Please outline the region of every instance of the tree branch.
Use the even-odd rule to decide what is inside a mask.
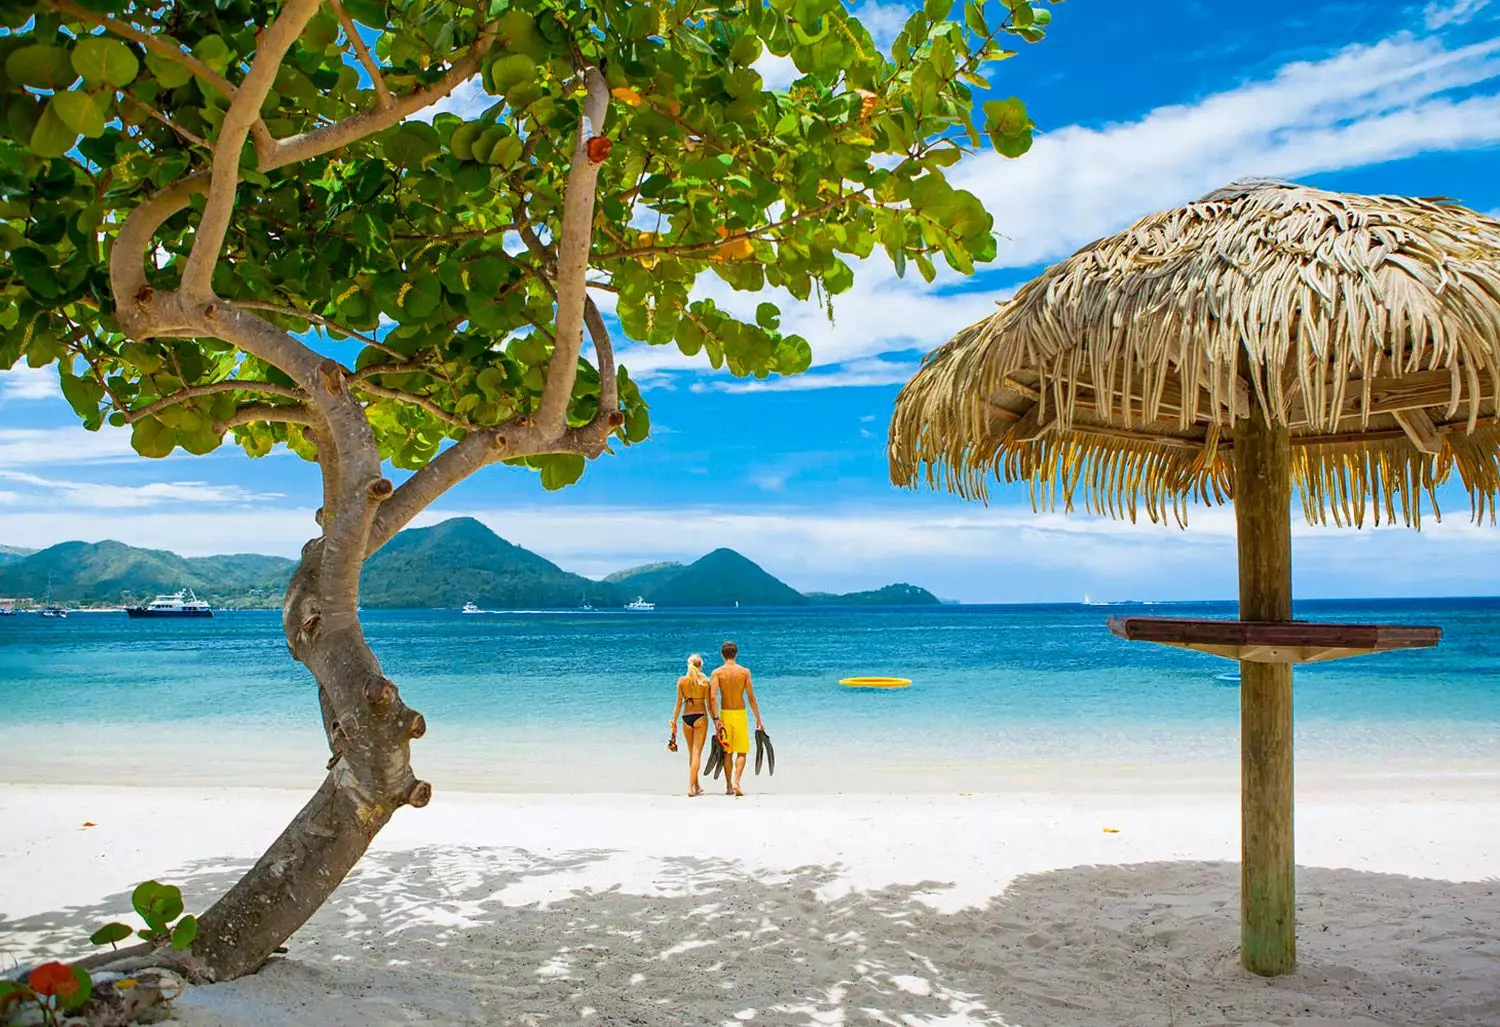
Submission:
[[[600,412],[606,416],[619,411],[618,388],[612,344],[607,327],[598,308],[591,297],[585,296],[585,321],[595,348],[597,359],[597,369],[601,379]]]
[[[378,397],[411,404],[419,407],[434,417],[448,424],[471,432],[479,430],[473,423],[446,410],[425,396],[379,385],[366,379],[350,382],[354,387],[362,391]]]
[[[546,429],[562,432],[566,426],[566,413],[577,372],[578,357],[582,342],[584,308],[598,176],[601,164],[590,158],[589,140],[603,136],[610,95],[605,79],[597,67],[587,67],[583,73],[588,91],[566,182],[562,224],[558,240],[556,342],[536,420]]]
[[[366,558],[375,553],[418,514],[454,485],[491,463],[508,458],[510,443],[505,433],[510,427],[473,431],[440,453],[419,469],[382,504],[369,533],[366,550]]]
[[[221,435],[233,428],[253,423],[269,422],[293,423],[311,427],[316,422],[310,410],[301,404],[253,404],[238,409],[229,417],[214,424],[215,431]]]
[[[260,156],[260,170],[267,171],[310,158],[348,144],[385,129],[442,99],[478,71],[481,60],[495,40],[493,35],[487,28],[479,36],[468,52],[438,81],[420,90],[393,99],[389,106],[379,106],[359,112],[337,122],[272,143]]]
[[[349,328],[313,312],[261,301],[234,300],[235,305],[244,309],[265,311],[306,320],[323,328],[355,339],[369,346],[400,360],[407,360],[409,355],[386,345],[374,337]]]
[[[121,409],[128,424],[145,417],[154,415],[162,410],[190,399],[236,391],[257,392],[289,399],[299,400],[303,398],[303,393],[295,388],[274,383],[232,379],[224,381],[191,386],[161,398],[138,410]]]
[[[212,275],[219,258],[235,201],[242,151],[252,126],[259,117],[260,108],[271,89],[286,54],[318,9],[319,0],[288,0],[274,20],[259,36],[258,47],[249,72],[236,93],[225,116],[214,146],[211,185],[205,209],[198,226],[182,280],[181,291],[191,298],[212,296]]]
[[[208,175],[198,172],[174,183],[133,210],[120,228],[110,253],[110,281],[116,307],[116,318],[123,332],[141,341],[169,326],[150,323],[158,319],[147,317],[146,310],[151,305],[152,291],[146,279],[144,258],[156,232],[168,219],[188,205],[192,196],[205,192],[209,184]]]
[[[358,59],[370,75],[381,108],[389,108],[392,103],[392,96],[386,84],[379,64],[374,59],[340,0],[330,0],[330,4],[339,20],[356,53]]]
[[[47,5],[71,18],[101,27],[114,34],[137,43],[156,55],[172,61],[188,69],[194,76],[232,99],[236,93],[236,87],[189,52],[184,51],[179,43],[166,35],[146,32],[133,25],[87,9],[71,0],[43,0]]]

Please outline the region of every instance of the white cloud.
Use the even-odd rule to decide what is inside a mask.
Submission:
[[[1452,25],[1461,25],[1473,19],[1489,4],[1489,0],[1448,0],[1444,2],[1434,0],[1425,7],[1423,14],[1426,26],[1431,30],[1437,30]]]
[[[266,507],[228,509],[154,509],[149,512],[125,510],[104,512],[77,509],[0,511],[0,537],[6,544],[40,549],[68,540],[98,541],[112,539],[143,548],[166,549],[188,557],[234,553],[260,553],[296,557],[305,541],[320,534],[312,510]]]
[[[778,56],[767,51],[753,64],[753,70],[760,74],[765,88],[771,90],[786,90],[801,74],[790,56]]]
[[[0,428],[0,469],[28,466],[58,466],[140,459],[130,447],[130,431],[106,427],[95,433],[77,426],[41,429]]]
[[[774,391],[808,391],[835,388],[882,386],[904,383],[915,373],[919,365],[915,362],[899,362],[873,358],[845,362],[838,370],[819,373],[815,372],[788,377],[773,377],[766,380],[722,378],[707,379],[693,384],[691,388],[694,392],[719,391],[736,393]]]
[[[412,115],[408,120],[431,122],[438,113],[447,112],[456,114],[467,120],[476,118],[498,100],[484,91],[480,76],[476,75],[458,86],[446,97],[434,104]]]
[[[56,368],[49,366],[34,369],[20,362],[8,370],[0,371],[0,402],[46,400],[61,396]]]
[[[150,507],[175,503],[218,504],[244,504],[268,499],[283,498],[281,493],[255,493],[237,485],[214,485],[203,482],[154,482],[136,486],[125,486],[101,483],[51,479],[19,471],[0,470],[0,479],[45,492],[49,501],[61,500],[77,508],[103,508],[108,509]]]
[[[1457,150],[1500,142],[1500,96],[1482,93],[1456,100],[1453,90],[1486,86],[1500,76],[1500,38],[1449,51],[1438,40],[1400,37],[1371,46],[1352,47],[1321,61],[1288,64],[1267,81],[1249,83],[1190,104],[1157,109],[1136,122],[1097,128],[1074,125],[1041,135],[1030,153],[1013,162],[990,152],[957,166],[952,179],[984,200],[1002,234],[999,264],[1018,268],[1059,257],[1150,212],[1192,200],[1231,180],[1253,174],[1291,178],[1403,158],[1424,152]]]

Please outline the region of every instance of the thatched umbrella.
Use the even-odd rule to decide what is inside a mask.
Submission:
[[[931,354],[898,398],[888,446],[893,481],[939,487],[984,500],[992,480],[1029,482],[1035,506],[1185,521],[1188,504],[1235,501],[1240,563],[1240,622],[1116,618],[1115,633],[1241,659],[1244,962],[1257,973],[1284,973],[1295,965],[1292,824],[1291,667],[1295,663],[1436,643],[1437,630],[1291,623],[1290,502],[1294,484],[1310,522],[1348,524],[1401,520],[1418,528],[1424,507],[1437,511],[1436,487],[1456,472],[1471,498],[1474,517],[1494,519],[1500,471],[1496,397],[1500,390],[1500,221],[1439,200],[1341,194],[1260,179],[1233,184],[1185,207],[1149,216],[1117,235],[1093,243],[1023,287],[993,315]]]

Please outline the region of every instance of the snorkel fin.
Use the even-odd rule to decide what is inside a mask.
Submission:
[[[763,756],[767,762],[769,775],[774,775],[775,763],[775,752],[768,734],[762,729],[756,729],[755,734],[756,751],[755,772],[758,776],[761,771]]]

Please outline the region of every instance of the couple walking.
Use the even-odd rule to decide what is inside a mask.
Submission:
[[[678,680],[676,702],[671,720],[672,743],[674,749],[679,713],[688,750],[690,797],[702,794],[699,778],[703,748],[709,736],[708,721],[712,719],[724,750],[726,793],[742,797],[741,781],[747,760],[751,736],[747,720],[746,705],[754,713],[757,732],[764,730],[749,669],[737,662],[738,648],[734,642],[725,642],[720,651],[724,663],[708,677],[703,674],[703,658],[696,653],[689,657],[686,674]]]

